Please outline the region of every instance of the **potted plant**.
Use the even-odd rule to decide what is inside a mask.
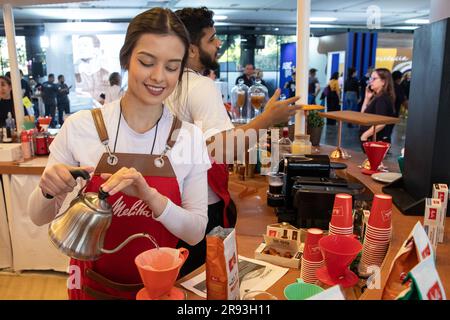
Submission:
[[[307,129],[309,136],[310,134],[310,139],[313,146],[317,146],[320,145],[320,141],[322,132],[322,129],[324,125],[324,121],[322,117],[321,118],[318,112],[319,111],[311,111],[308,113],[307,120]]]

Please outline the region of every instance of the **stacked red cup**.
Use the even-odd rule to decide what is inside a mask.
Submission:
[[[371,266],[376,266],[380,267],[383,262],[387,252],[390,242],[392,230],[392,198],[390,195],[382,194],[375,194],[371,210],[368,221],[364,240],[362,257],[358,268],[361,275],[370,273],[368,269]]]
[[[307,232],[301,263],[301,272],[300,276],[302,280],[306,283],[314,284],[318,280],[316,274],[316,270],[324,266],[324,262],[321,251],[319,245],[319,241],[323,236],[323,230],[315,228],[311,228],[307,230]]]
[[[342,194],[336,194],[333,208],[331,220],[329,224],[329,235],[349,235],[353,234],[353,226],[352,203],[352,196],[348,194],[340,193]]]

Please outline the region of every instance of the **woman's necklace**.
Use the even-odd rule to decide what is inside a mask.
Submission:
[[[118,124],[116,132],[115,142],[114,145],[113,153],[115,153],[118,137],[120,126],[122,115],[122,105],[120,101],[120,112]],[[158,126],[164,112],[165,111],[163,109],[161,115],[159,118],[156,123],[155,133],[151,150],[150,154],[153,154],[154,149],[158,131]],[[163,108],[164,109],[164,105]]]

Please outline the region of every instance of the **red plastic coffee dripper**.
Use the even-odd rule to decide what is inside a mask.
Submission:
[[[177,249],[171,248],[161,247],[145,251],[138,255],[135,259],[135,263],[137,267],[144,284],[144,288],[139,291],[135,299],[152,300],[180,300],[185,299],[185,295],[184,290],[174,287],[175,282],[182,266],[188,257],[189,253],[188,249],[182,248]]]
[[[329,235],[319,240],[319,244],[326,266],[321,268],[316,271],[316,274],[319,280],[328,285],[334,285],[339,284],[345,287],[350,287],[356,284],[359,278],[348,268],[357,255],[362,249],[362,244],[352,236],[334,235]]]
[[[379,141],[381,142],[367,142],[363,143],[363,147],[368,158],[370,165],[370,170],[363,168],[362,173],[369,175],[378,172],[378,168],[386,155],[390,147],[389,143]]]

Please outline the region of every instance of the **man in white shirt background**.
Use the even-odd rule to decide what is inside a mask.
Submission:
[[[182,81],[181,92],[175,91],[166,102],[172,112],[182,120],[194,123],[202,129],[205,139],[212,141],[216,139],[226,141],[225,136],[231,132],[236,140],[235,129],[225,109],[221,93],[211,79],[202,75],[205,69],[217,69],[219,65],[217,60],[221,42],[217,37],[213,17],[214,13],[203,6],[202,8],[185,8],[175,12],[185,25],[190,35],[191,41],[187,66],[184,72]],[[234,153],[231,157],[235,159],[239,156],[236,151],[236,142],[233,149],[222,152],[223,158],[217,155],[212,161],[212,166],[208,172],[208,224],[206,230],[206,234],[219,225],[223,227],[234,227],[237,217],[235,208],[228,191],[228,168],[225,160],[228,152]],[[290,106],[299,98],[295,97],[282,101],[278,101],[280,90],[278,89],[267,104],[263,113],[248,124],[238,127],[242,131],[265,129],[274,124],[287,121],[301,106]],[[179,245],[189,249],[190,256],[180,272],[182,276],[194,270],[205,262],[206,252],[206,241],[205,240],[192,247],[180,241]],[[248,150],[248,140],[246,135],[245,150]]]

